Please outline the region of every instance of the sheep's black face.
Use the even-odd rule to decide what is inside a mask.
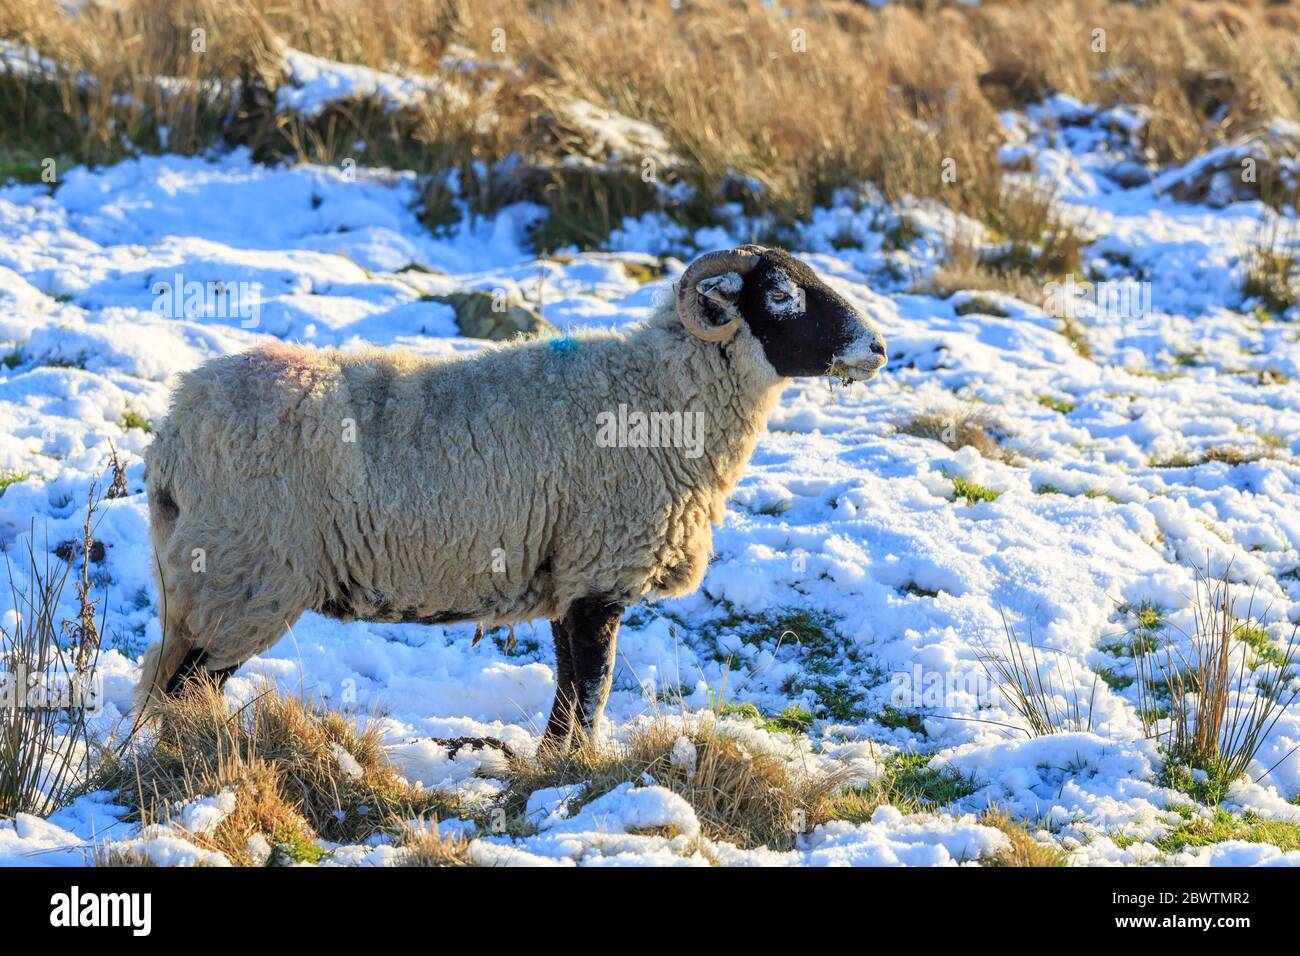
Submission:
[[[766,358],[778,374],[786,377],[828,375],[857,380],[872,379],[886,363],[885,339],[860,312],[829,288],[809,266],[780,249],[765,249],[757,266],[741,277],[734,273],[701,282],[699,288],[718,310],[738,314],[763,347]]]

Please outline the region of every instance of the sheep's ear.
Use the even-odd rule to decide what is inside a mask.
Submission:
[[[743,279],[738,273],[730,272],[701,280],[696,286],[697,292],[716,304],[729,314],[734,310],[735,306],[743,285]]]

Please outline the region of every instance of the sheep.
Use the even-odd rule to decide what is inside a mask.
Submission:
[[[554,638],[557,689],[543,740],[561,747],[597,730],[610,688],[618,626],[625,609],[649,595],[674,598],[697,589],[704,576],[716,525],[788,377],[823,375],[868,381],[887,363],[883,335],[806,265],[783,250],[744,246],[701,255],[682,273],[674,294],[641,323],[487,347],[472,357],[435,360],[396,350],[317,350],[277,343],[209,361],[181,378],[146,456],[147,493],[159,578],[162,639],[145,653],[137,699],[146,710],[202,672],[221,681],[244,661],[274,644],[306,609],[344,620],[497,626],[546,617]]]

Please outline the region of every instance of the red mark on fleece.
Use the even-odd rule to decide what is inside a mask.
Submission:
[[[265,345],[247,353],[247,374],[250,379],[284,379],[302,385],[308,385],[319,365],[310,351],[279,342]]]

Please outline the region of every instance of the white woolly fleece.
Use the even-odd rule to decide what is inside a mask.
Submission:
[[[781,382],[747,328],[723,345],[701,342],[685,332],[668,302],[643,324],[500,345],[465,359],[432,360],[395,350],[320,350],[277,344],[214,360],[183,376],[146,458],[152,537],[161,564],[167,667],[153,647],[143,673],[165,679],[189,647],[203,648],[210,671],[232,666],[273,644],[304,609],[377,620],[480,621],[489,625],[562,615],[575,599],[594,594],[631,604],[651,592],[673,597],[694,590],[705,575],[712,531],[778,397]],[[601,413],[617,413],[620,405],[642,412],[697,413],[703,442],[691,453],[680,447],[606,447],[597,440]]]

